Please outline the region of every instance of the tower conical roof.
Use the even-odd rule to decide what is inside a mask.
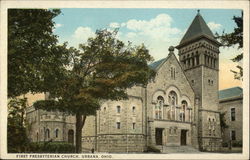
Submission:
[[[210,39],[211,40],[213,40],[217,42],[216,39],[215,39],[213,34],[202,17],[199,12],[199,10],[196,16],[186,32],[179,45],[180,45],[194,39],[198,37],[204,36]]]

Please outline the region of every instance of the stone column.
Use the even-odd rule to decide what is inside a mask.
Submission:
[[[192,113],[190,108],[189,110],[189,119],[191,123],[192,121]]]
[[[170,106],[170,120],[172,120],[172,106]]]
[[[175,120],[177,120],[176,115],[176,106],[174,106],[175,110]]]
[[[196,56],[194,56],[194,66],[196,66],[197,65]]]

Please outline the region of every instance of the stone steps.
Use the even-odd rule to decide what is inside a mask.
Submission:
[[[194,148],[195,147],[189,146],[162,146],[164,147],[160,146],[156,146],[157,148],[161,150],[162,153],[197,153],[201,152],[199,150]]]

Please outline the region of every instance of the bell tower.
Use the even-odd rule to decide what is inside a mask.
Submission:
[[[220,43],[217,41],[201,15],[198,10],[197,14],[179,44],[179,45],[175,47],[179,50],[179,60],[184,71],[193,89],[198,100],[198,108],[196,109],[198,117],[197,121],[196,119],[198,134],[198,139],[200,150],[211,150],[211,151],[219,149],[221,145],[221,141],[220,118],[218,109],[219,101],[218,96],[219,74],[219,51]]]

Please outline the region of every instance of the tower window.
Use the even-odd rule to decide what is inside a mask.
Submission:
[[[191,80],[192,85],[194,85],[195,81],[193,80]]]
[[[132,112],[135,113],[135,106],[132,107]]]
[[[119,106],[117,106],[117,113],[120,113],[121,109],[121,107]]]
[[[119,129],[120,129],[121,125],[121,123],[120,122],[116,122],[116,128]]]
[[[132,128],[135,129],[135,127],[136,123],[132,123]]]
[[[197,55],[196,58],[196,64],[199,65],[199,55]]]
[[[235,108],[231,108],[231,121],[235,121],[236,118],[235,113]]]

